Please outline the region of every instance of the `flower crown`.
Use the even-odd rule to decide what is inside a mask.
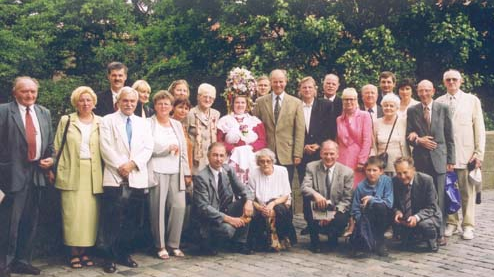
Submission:
[[[236,95],[247,96],[248,102],[248,106],[251,107],[252,98],[255,94],[257,85],[254,77],[250,71],[244,68],[236,67],[230,71],[226,83],[225,92],[224,90],[223,96],[227,104],[228,111],[231,112],[233,108],[233,101]]]

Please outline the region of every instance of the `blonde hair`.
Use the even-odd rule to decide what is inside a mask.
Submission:
[[[357,98],[358,96],[358,94],[355,88],[351,87],[347,88],[345,88],[342,93],[342,99],[351,97],[352,98]]]
[[[139,92],[148,91],[146,92],[151,93],[151,88],[149,84],[149,83],[144,80],[137,80],[132,86],[133,89]]]
[[[70,98],[72,106],[75,108],[77,107],[77,103],[82,95],[85,94],[89,94],[93,101],[95,106],[97,103],[97,96],[93,90],[93,89],[87,86],[80,86],[73,91]]]
[[[185,85],[187,90],[187,97],[191,96],[190,95],[190,90],[189,85],[187,81],[183,79],[179,79],[172,82],[168,88],[168,92],[169,92],[173,95],[174,95],[174,91],[177,86],[181,84]]]

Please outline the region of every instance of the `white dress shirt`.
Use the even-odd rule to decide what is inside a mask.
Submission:
[[[307,105],[304,101],[303,103],[303,107],[305,123],[306,131],[309,132],[309,129],[311,117],[312,108],[314,100],[312,100],[312,102],[308,104]]]

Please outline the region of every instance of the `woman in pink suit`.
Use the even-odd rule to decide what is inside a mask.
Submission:
[[[343,108],[342,114],[337,119],[337,140],[340,155],[337,161],[353,169],[354,171],[354,183],[353,188],[355,189],[358,183],[362,181],[365,177],[363,170],[363,167],[369,156],[372,142],[372,121],[370,115],[365,111],[361,111],[358,107],[358,96],[356,90],[353,88],[347,88],[342,92]]]

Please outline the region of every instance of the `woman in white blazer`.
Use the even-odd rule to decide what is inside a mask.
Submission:
[[[188,164],[187,146],[182,125],[179,121],[170,118],[170,113],[173,107],[174,98],[169,92],[163,90],[156,93],[153,99],[156,114],[152,117],[148,119],[151,125],[152,133],[154,140],[154,146],[153,153],[148,165],[149,178],[151,187],[149,196],[150,202],[151,230],[153,235],[158,257],[162,259],[168,259],[170,255],[181,257],[185,256],[179,247],[183,224],[186,204],[185,199],[185,194],[186,182],[191,184],[190,170]]]

